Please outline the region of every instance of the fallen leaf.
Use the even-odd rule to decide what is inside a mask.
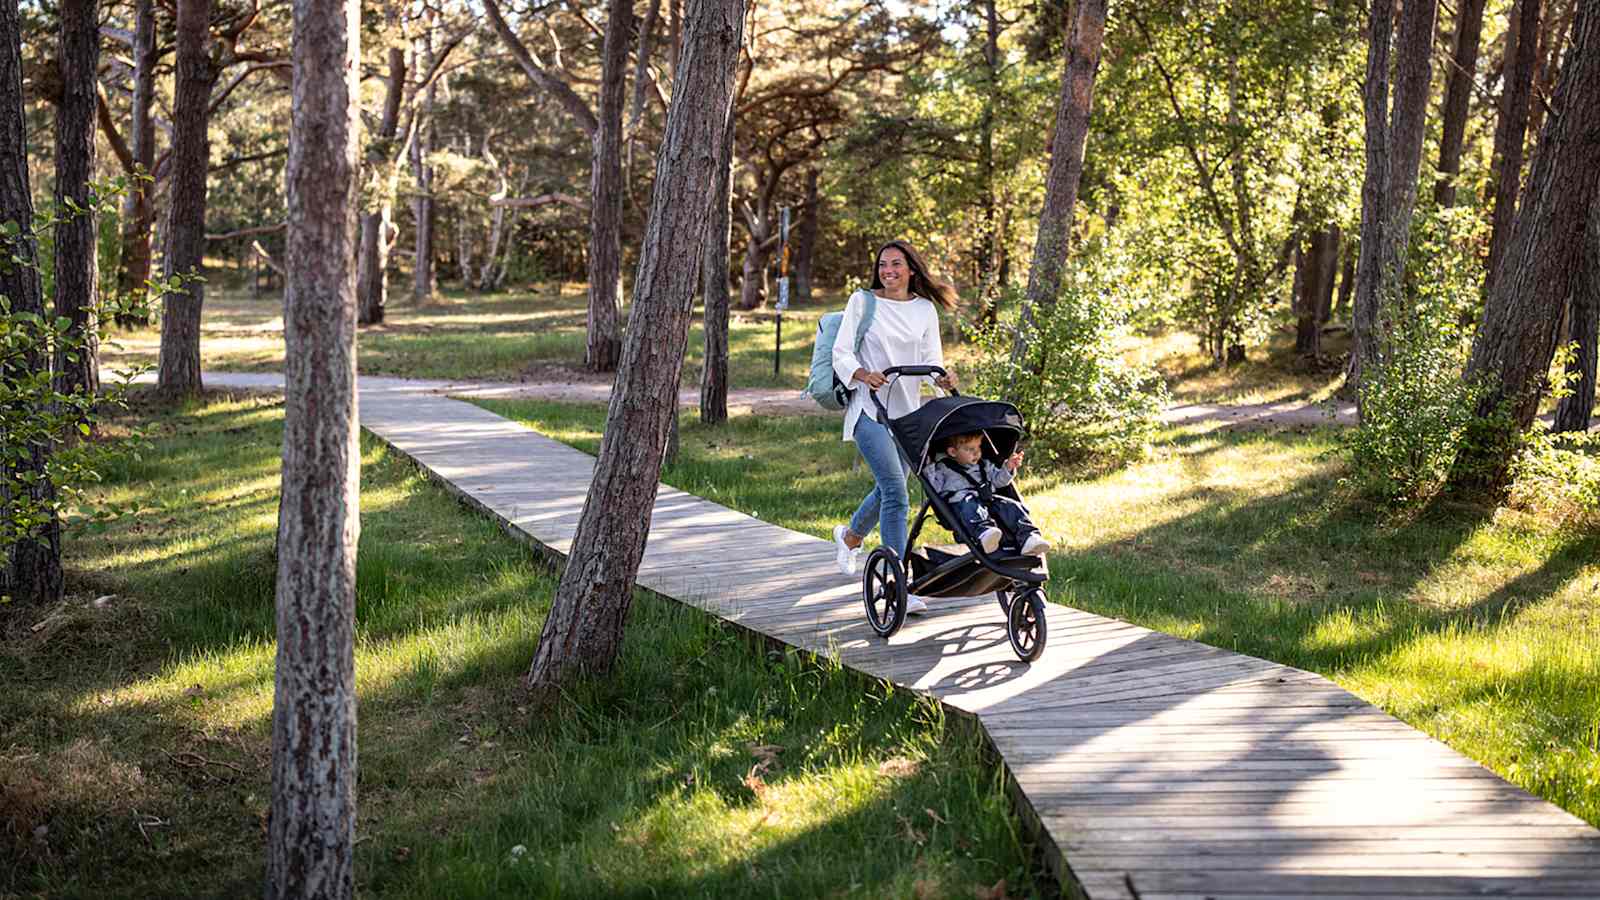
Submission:
[[[1002,878],[993,885],[987,888],[980,886],[974,888],[974,894],[975,900],[1007,900],[1008,896],[1006,879]]]

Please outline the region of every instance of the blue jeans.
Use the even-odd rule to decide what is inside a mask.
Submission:
[[[886,427],[864,414],[858,419],[853,437],[858,449],[875,479],[875,487],[864,499],[847,526],[852,534],[865,538],[877,524],[882,545],[891,548],[902,558],[906,550],[908,529],[909,497],[907,489],[908,465]]]

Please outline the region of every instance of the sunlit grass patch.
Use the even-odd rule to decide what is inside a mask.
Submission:
[[[919,882],[935,896],[962,897],[1003,877],[1026,890],[1035,876],[999,779],[975,732],[929,705],[795,653],[770,652],[692,610],[645,595],[635,598],[625,647],[613,679],[578,686],[553,716],[529,716],[519,686],[554,590],[553,575],[489,521],[469,512],[376,440],[363,436],[356,653],[360,748],[358,882],[364,894],[411,897],[536,895],[907,896]],[[277,397],[220,396],[153,419],[151,449],[112,471],[103,494],[137,510],[68,545],[72,597],[41,628],[0,645],[0,893],[70,897],[243,896],[259,893],[268,798],[273,671],[273,549],[282,407]]]
[[[1592,823],[1600,818],[1600,533],[1545,522],[1527,514],[1445,502],[1398,520],[1338,486],[1344,465],[1333,431],[1232,433],[1169,430],[1149,459],[1116,472],[1090,475],[1026,472],[1018,484],[1037,521],[1060,549],[1051,556],[1050,599],[1177,635],[1321,673]],[[837,419],[740,417],[721,428],[707,428],[684,416],[680,459],[661,476],[665,482],[763,519],[823,538],[851,514],[872,483],[866,470],[852,470],[854,446],[840,442]],[[594,453],[605,416],[602,408],[487,400],[481,404]]]

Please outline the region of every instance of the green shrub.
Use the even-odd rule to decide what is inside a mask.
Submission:
[[[1461,322],[1478,297],[1477,265],[1462,231],[1464,220],[1449,212],[1424,216],[1413,241],[1406,296],[1385,298],[1377,358],[1363,370],[1359,390],[1361,423],[1342,437],[1353,473],[1351,480],[1365,492],[1392,506],[1426,502],[1446,484],[1473,419],[1481,388],[1464,382],[1463,373],[1470,349],[1470,336]]]
[[[1132,367],[1121,359],[1115,340],[1127,324],[1131,305],[1116,291],[1117,271],[1107,255],[1088,255],[1069,273],[1052,309],[1036,317],[1028,333],[1028,351],[1024,359],[1013,361],[1012,352],[1019,324],[1014,320],[975,330],[975,340],[983,359],[972,387],[976,394],[1013,400],[1025,417],[1031,434],[1030,458],[1043,464],[1094,461],[1124,462],[1142,456],[1154,435],[1168,397],[1165,386],[1152,370]],[[1021,308],[1015,292],[1001,308]]]

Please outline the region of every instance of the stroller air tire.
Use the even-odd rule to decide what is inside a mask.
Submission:
[[[863,573],[863,601],[869,624],[880,637],[888,638],[895,634],[904,622],[907,602],[907,590],[904,569],[896,554],[888,548],[878,547],[868,556]]]
[[[1046,645],[1047,630],[1044,606],[1046,601],[1042,589],[1032,588],[1012,598],[1007,619],[1007,634],[1013,649],[1023,662],[1032,662],[1041,656]]]

